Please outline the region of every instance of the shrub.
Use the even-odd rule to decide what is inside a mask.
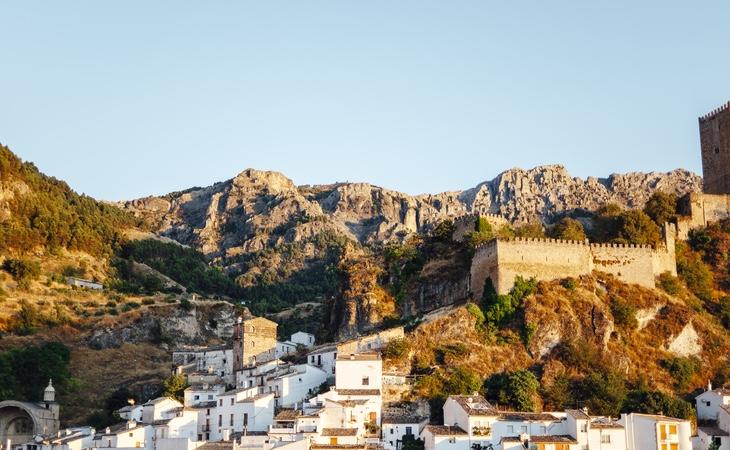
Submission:
[[[660,391],[651,390],[646,386],[640,386],[639,388],[629,391],[622,410],[627,411],[649,414],[663,414],[667,416],[685,419],[692,419],[694,415],[694,409],[690,403],[682,399],[671,396]]]
[[[689,290],[700,299],[706,302],[712,300],[713,282],[713,276],[708,266],[701,259],[700,255],[690,250],[686,244],[682,243],[677,243],[677,271],[680,278],[684,280]]]
[[[658,280],[659,287],[667,293],[671,295],[678,295],[681,291],[681,286],[678,278],[673,276],[669,272],[665,272],[659,275]]]
[[[661,239],[661,233],[659,227],[651,219],[648,215],[641,211],[633,210],[622,212],[618,219],[618,231],[616,240],[620,242],[645,245],[646,244],[655,245],[659,243]]]
[[[482,385],[482,381],[477,374],[469,369],[462,367],[457,367],[446,377],[443,383],[443,393],[446,395],[466,395],[478,392]]]
[[[3,263],[2,268],[11,275],[16,282],[22,287],[27,287],[30,281],[38,278],[40,274],[40,265],[38,262],[26,259],[20,259],[8,258]]]
[[[180,401],[181,403],[184,399],[184,390],[188,387],[187,380],[185,376],[180,374],[172,374],[168,379],[164,380],[163,385],[164,389],[163,396]]]
[[[614,296],[611,298],[610,305],[611,311],[614,318],[614,322],[619,326],[631,330],[638,328],[638,322],[636,318],[636,308],[629,302],[619,297]]]
[[[468,313],[472,315],[475,319],[475,328],[479,331],[483,330],[484,328],[485,317],[482,311],[475,303],[468,302],[465,307]]]
[[[718,312],[718,316],[721,322],[725,328],[730,328],[730,296],[725,296],[720,299],[719,303]]]
[[[514,233],[515,237],[538,238],[545,238],[545,232],[542,224],[538,223],[530,223],[521,225],[514,228]]]
[[[686,357],[672,357],[662,361],[662,365],[669,373],[675,381],[675,385],[677,389],[682,391],[688,388],[691,380],[699,366],[699,362],[696,358]]]
[[[537,285],[537,281],[533,278],[526,280],[522,277],[518,276],[513,287],[508,294],[500,295],[497,294],[490,279],[485,282],[485,287],[482,299],[482,307],[484,314],[485,322],[489,327],[494,328],[504,325],[512,319],[525,298],[535,292]]]
[[[579,390],[585,405],[588,407],[592,414],[618,416],[626,398],[627,392],[624,379],[622,375],[614,371],[609,371],[601,372],[593,371],[586,376],[579,385]]]
[[[397,360],[401,359],[409,353],[410,347],[408,343],[405,339],[394,339],[389,341],[383,350],[383,359]]]
[[[146,298],[142,300],[142,304],[147,306],[155,304],[155,300],[152,298]]]
[[[184,297],[180,299],[180,307],[185,310],[190,310],[192,307],[193,306],[191,302],[188,298]]]
[[[577,287],[577,283],[575,279],[571,277],[569,277],[562,280],[561,281],[561,285],[566,289],[570,291],[574,291]]]

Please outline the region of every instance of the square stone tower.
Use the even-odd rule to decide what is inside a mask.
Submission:
[[[730,101],[705,116],[699,118],[699,123],[703,173],[703,192],[709,194],[730,194]]]
[[[234,328],[233,337],[233,360],[234,371],[239,371],[244,368],[253,367],[262,363],[274,360],[276,356],[277,328],[277,323],[261,317],[254,317],[249,315],[245,315],[239,318]]]

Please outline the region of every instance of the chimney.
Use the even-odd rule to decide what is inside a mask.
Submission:
[[[712,391],[712,384],[710,380],[708,380],[707,389],[707,391]]]

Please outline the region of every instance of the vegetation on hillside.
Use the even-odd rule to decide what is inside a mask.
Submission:
[[[0,145],[0,191],[4,192],[4,204],[0,201],[0,251],[24,254],[40,246],[53,253],[61,248],[84,251],[93,255],[110,255],[122,239],[122,232],[124,228],[140,225],[139,221],[130,214],[111,205],[99,202],[90,197],[77,194],[64,182],[42,174],[31,162],[23,162],[5,146]]]
[[[61,392],[73,388],[75,384],[69,372],[70,349],[60,342],[49,342],[37,346],[17,347],[0,353],[0,401],[5,400],[38,401],[42,399],[43,391],[48,384],[49,379],[53,380],[54,388]]]

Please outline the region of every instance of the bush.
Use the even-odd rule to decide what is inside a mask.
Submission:
[[[485,317],[482,311],[475,303],[468,302],[465,307],[468,313],[472,315],[475,319],[475,328],[479,331],[484,330]]]
[[[514,228],[514,237],[537,238],[545,238],[545,232],[542,224],[538,223],[531,223],[527,224],[521,225]]]
[[[630,391],[623,406],[623,411],[627,411],[648,414],[663,414],[667,416],[691,420],[694,416],[694,408],[689,402],[672,396],[659,391],[649,390],[647,386],[641,386],[638,388]]]
[[[561,281],[561,285],[566,289],[570,291],[574,291],[577,287],[577,283],[575,279],[571,277],[569,277],[562,280]]]
[[[2,269],[9,273],[18,284],[23,287],[27,287],[30,281],[38,278],[40,274],[40,263],[26,259],[16,259],[10,258],[3,261]]]
[[[669,272],[665,272],[659,275],[658,280],[659,287],[663,290],[668,294],[673,295],[678,295],[681,291],[681,285],[678,278],[673,276]]]
[[[618,219],[618,232],[616,241],[620,242],[645,245],[647,244],[656,245],[661,241],[661,233],[659,227],[651,219],[648,215],[641,211],[633,210],[622,212]]]
[[[592,414],[603,415],[618,416],[626,398],[627,392],[624,377],[619,373],[612,371],[599,372],[593,371],[586,376],[579,385],[579,391],[584,402]]]
[[[513,319],[515,313],[522,303],[525,298],[535,292],[537,285],[537,281],[533,278],[526,280],[522,277],[518,276],[513,287],[508,294],[500,295],[497,294],[490,279],[485,282],[484,292],[482,298],[482,307],[484,314],[486,324],[491,328],[496,328],[504,325],[508,322]]]
[[[720,299],[718,311],[718,316],[720,320],[724,327],[730,329],[730,296],[725,296]]]
[[[684,280],[689,290],[695,295],[703,301],[708,302],[712,300],[713,284],[713,276],[708,266],[702,260],[700,255],[690,250],[686,244],[682,243],[677,243],[677,271],[680,278]]]
[[[693,376],[699,367],[699,362],[696,358],[686,357],[672,357],[662,361],[662,365],[669,373],[675,381],[675,385],[678,390],[683,391],[687,389]]]
[[[635,330],[638,326],[638,322],[636,318],[636,308],[629,302],[619,297],[614,296],[611,298],[610,305],[611,311],[614,318],[614,322],[619,326],[629,330]]]
[[[391,360],[400,360],[409,353],[410,347],[408,343],[405,339],[394,339],[389,341],[383,350],[383,358]]]

